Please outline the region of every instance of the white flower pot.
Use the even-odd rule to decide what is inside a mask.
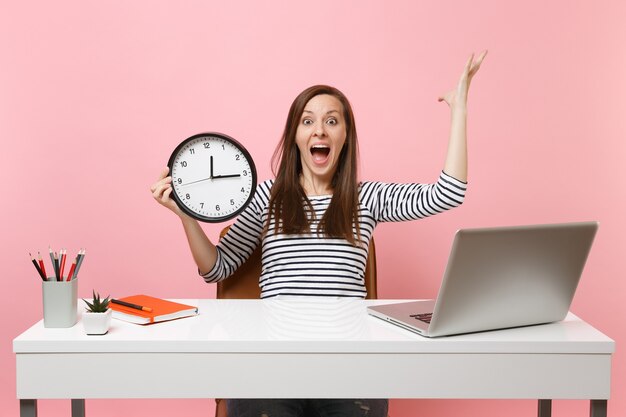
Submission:
[[[82,317],[83,326],[86,334],[91,335],[102,335],[107,333],[109,329],[111,324],[112,310],[108,309],[105,313],[96,313],[87,311],[83,312]]]

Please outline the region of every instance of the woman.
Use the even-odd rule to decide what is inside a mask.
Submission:
[[[292,103],[283,135],[273,159],[276,179],[260,183],[253,199],[217,246],[211,242],[196,221],[183,213],[170,197],[172,191],[171,179],[166,168],[151,189],[155,199],[178,215],[181,220],[195,261],[206,282],[217,282],[230,276],[247,258],[258,245],[262,243],[262,272],[259,283],[262,298],[296,296],[366,297],[364,274],[370,239],[377,222],[411,220],[430,216],[460,205],[465,195],[467,174],[466,118],[469,85],[486,55],[486,50],[475,61],[473,54],[468,60],[456,88],[438,99],[451,107],[451,128],[446,160],[438,181],[432,184],[386,184],[378,182],[357,182],[357,134],[350,102],[340,91],[332,87],[320,85],[307,88]],[[292,416],[310,412],[314,415],[350,415],[387,416],[387,400],[228,400],[229,416]]]

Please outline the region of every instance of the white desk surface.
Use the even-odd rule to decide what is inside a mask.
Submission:
[[[12,341],[17,363],[17,398],[430,398],[548,398],[609,399],[611,360],[614,344],[612,340],[572,314],[560,323],[432,339],[425,338],[367,315],[366,305],[393,302],[389,300],[340,300],[318,299],[279,300],[202,300],[178,300],[199,307],[199,316],[145,326],[115,320],[108,334],[101,336],[85,336],[81,321],[69,329],[45,329],[41,320]],[[99,374],[99,384],[85,384],[86,370],[95,368],[109,370]],[[142,375],[142,381],[159,381],[159,384],[139,383],[133,378],[120,378],[119,375]]]
[[[44,328],[42,320],[13,340],[14,353],[127,352],[260,352],[407,353],[594,353],[609,354],[614,351],[614,342],[609,338],[571,313],[561,322],[543,325],[431,339],[417,335],[368,315],[366,305],[398,302],[393,300],[306,299],[290,300],[233,300],[193,299],[176,301],[200,307],[198,316],[144,326],[113,319],[109,333],[103,336],[85,336],[80,319],[80,311],[84,309],[79,305],[79,320],[73,327],[64,329]]]

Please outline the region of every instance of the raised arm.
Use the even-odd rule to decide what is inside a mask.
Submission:
[[[444,166],[444,172],[457,179],[466,182],[467,180],[467,134],[466,130],[467,120],[467,98],[470,84],[473,77],[479,69],[481,64],[488,51],[483,51],[476,60],[473,53],[467,62],[455,89],[442,96],[437,100],[446,102],[449,106],[451,110],[451,123],[450,134],[447,153]]]
[[[160,174],[158,181],[153,184],[150,189],[155,200],[175,213],[181,220],[193,258],[201,273],[205,273],[209,271],[214,267],[217,257],[217,253],[215,245],[210,241],[197,221],[184,213],[170,196],[172,191],[171,176],[168,176],[170,170],[166,167]]]

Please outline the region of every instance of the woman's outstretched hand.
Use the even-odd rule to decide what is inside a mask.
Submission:
[[[466,109],[468,92],[472,78],[478,71],[487,53],[487,49],[479,55],[477,59],[474,59],[474,54],[471,55],[467,62],[456,87],[456,88],[443,95],[438,98],[439,102],[444,101],[453,109]]]
[[[467,181],[467,115],[467,98],[470,84],[473,77],[479,69],[487,53],[485,49],[475,61],[474,54],[471,55],[466,64],[457,85],[455,89],[440,97],[438,101],[445,101],[449,106],[451,110],[451,121],[450,134],[448,148],[444,165],[444,172],[463,182]]]

